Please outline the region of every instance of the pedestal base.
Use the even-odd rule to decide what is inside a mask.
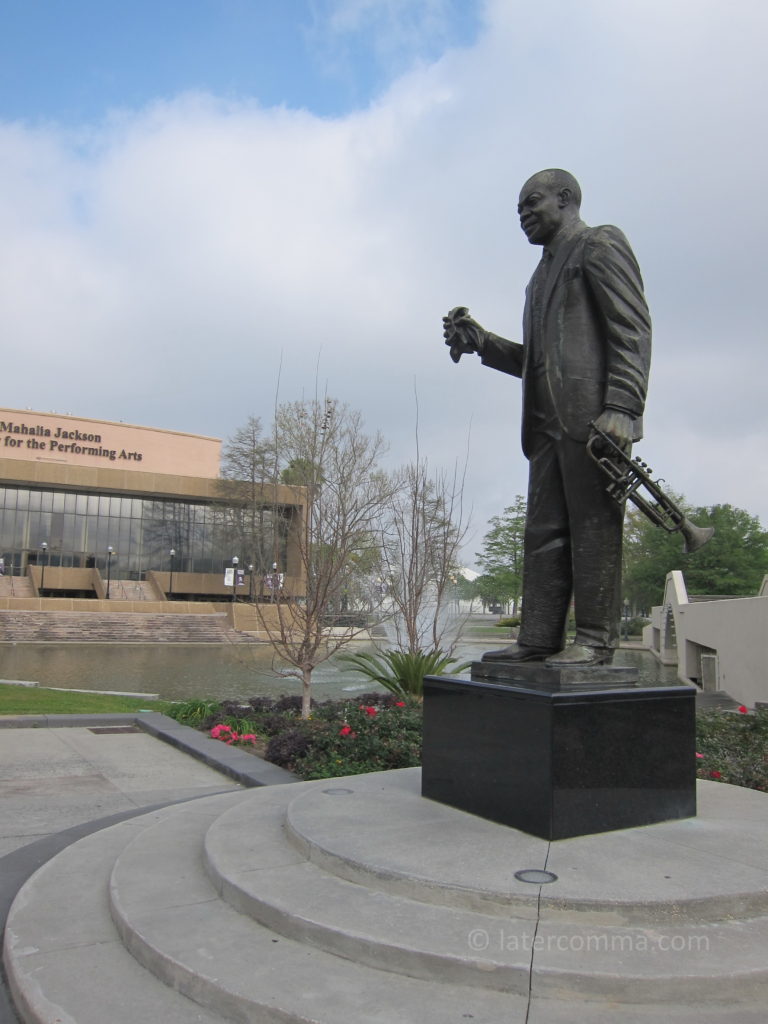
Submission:
[[[539,666],[531,666],[529,684],[428,677],[424,684],[424,717],[422,795],[429,798],[545,839],[560,839],[693,816],[696,812],[695,781],[695,687],[632,687],[593,690],[569,689]]]
[[[549,666],[541,662],[518,663],[481,661],[472,663],[471,676],[472,681],[499,683],[506,685],[550,692],[563,691],[594,691],[606,689],[615,690],[638,686],[639,672],[636,667],[607,665],[587,666],[576,665],[568,666]]]

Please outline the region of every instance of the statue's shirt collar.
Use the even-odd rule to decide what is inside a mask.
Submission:
[[[544,249],[542,255],[546,259],[548,253],[550,261],[556,257],[560,249],[569,244],[576,234],[584,228],[584,223],[580,220],[576,220],[571,223],[563,227]]]

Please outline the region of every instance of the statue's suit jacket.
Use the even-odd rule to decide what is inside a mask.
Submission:
[[[529,455],[531,443],[533,389],[527,383],[532,342],[541,348],[539,359],[543,366],[553,408],[564,433],[575,440],[587,442],[590,424],[608,407],[627,412],[634,421],[634,440],[642,437],[642,418],[650,364],[651,324],[639,268],[626,238],[620,230],[610,225],[591,228],[579,220],[571,234],[556,247],[547,270],[539,266],[526,291],[522,345],[486,333],[481,359],[484,364],[523,379],[523,412],[522,435],[523,451]],[[534,291],[542,309],[537,318],[541,325],[534,338]],[[546,279],[537,285],[536,278],[545,271]]]

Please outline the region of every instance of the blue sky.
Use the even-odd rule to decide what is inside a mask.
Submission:
[[[480,6],[470,0],[452,0],[338,4],[325,0],[142,0],[4,0],[0,38],[0,117],[77,124],[101,119],[111,108],[138,108],[155,99],[194,89],[237,100],[255,100],[265,106],[282,105],[303,108],[324,116],[335,116],[366,104],[396,75],[416,62],[434,60],[449,45],[471,45],[477,33]]]
[[[761,469],[768,445],[764,247],[768,218],[758,175],[766,160],[768,3],[757,0],[474,0],[159,0],[126,4],[103,0],[4,0],[0,36],[0,325],[3,341],[0,405],[136,423],[225,438],[253,414],[269,423],[274,403],[324,391],[362,411],[368,427],[390,440],[390,466],[414,457],[417,411],[420,449],[436,470],[468,455],[467,504],[473,507],[474,536],[468,553],[478,550],[488,520],[526,490],[527,467],[519,449],[520,388],[516,382],[467,358],[454,366],[442,343],[441,316],[455,305],[467,305],[483,325],[518,340],[524,293],[538,256],[519,230],[515,207],[520,184],[541,167],[565,166],[581,181],[587,223],[616,223],[629,236],[643,272],[654,325],[654,352],[641,455],[679,492],[701,506],[727,502],[768,520],[768,492]]]

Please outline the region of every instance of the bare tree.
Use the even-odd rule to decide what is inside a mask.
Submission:
[[[256,604],[261,624],[276,652],[291,665],[302,681],[302,716],[308,717],[310,709],[312,672],[360,633],[367,624],[340,614],[350,593],[350,583],[363,563],[370,569],[372,540],[378,535],[382,513],[390,496],[391,482],[376,466],[386,447],[380,434],[366,435],[361,414],[330,398],[283,404],[276,410],[273,443],[282,482],[296,488],[297,501],[302,502],[302,515],[292,528],[292,550],[296,552],[306,585],[306,595],[294,595],[279,589],[272,605]]]
[[[463,521],[463,477],[456,468],[452,474],[441,471],[432,474],[426,461],[419,460],[396,473],[396,487],[388,504],[382,539],[384,577],[397,646],[412,653],[432,648],[452,652],[458,633],[449,638],[449,608],[454,596],[459,570],[459,553],[468,527]]]
[[[222,453],[222,478],[219,482],[218,491],[222,500],[221,513],[225,530],[233,550],[241,553],[261,580],[276,560],[284,542],[287,525],[284,509],[278,507],[264,487],[274,483],[276,458],[272,440],[264,437],[260,418],[251,416],[225,444]]]

